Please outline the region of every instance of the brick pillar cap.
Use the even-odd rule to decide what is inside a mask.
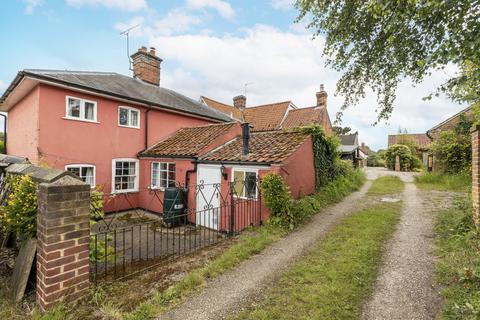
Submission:
[[[480,124],[475,124],[471,127],[470,132],[473,133],[477,131],[480,131]]]

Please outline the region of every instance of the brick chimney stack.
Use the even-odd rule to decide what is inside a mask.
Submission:
[[[133,66],[133,74],[134,78],[138,78],[145,82],[158,86],[160,85],[160,65],[163,60],[156,56],[156,52],[154,47],[150,47],[150,49],[148,52],[146,47],[142,46],[137,52],[131,55]]]
[[[234,107],[239,109],[239,110],[243,112],[245,110],[246,106],[246,98],[244,95],[240,95],[233,98],[233,103]]]
[[[327,107],[327,93],[324,88],[324,85],[322,84],[321,83],[319,92],[316,93],[317,101],[316,107]]]

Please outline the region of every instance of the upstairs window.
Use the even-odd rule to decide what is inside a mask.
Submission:
[[[175,163],[153,162],[151,169],[151,187],[155,189],[163,189],[169,187],[175,187],[175,179],[176,179],[175,175],[176,167]]]
[[[118,116],[118,124],[119,126],[135,128],[139,128],[140,126],[140,114],[139,110],[134,108],[121,106],[119,107]]]
[[[95,101],[92,101],[73,97],[67,96],[66,101],[66,118],[70,119],[87,121],[96,122],[97,120],[97,105]]]
[[[86,183],[90,185],[92,188],[95,187],[95,166],[91,165],[81,164],[72,164],[74,165],[69,165],[65,166],[65,169],[70,172],[74,174],[80,178]]]

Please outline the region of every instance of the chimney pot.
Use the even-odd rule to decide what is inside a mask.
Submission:
[[[233,104],[235,108],[237,108],[243,112],[246,107],[246,98],[244,95],[240,95],[233,98]]]
[[[133,67],[133,74],[134,78],[138,78],[145,82],[158,86],[160,85],[160,65],[163,60],[156,56],[154,47],[150,47],[150,51],[148,53],[146,47],[142,45],[137,52],[131,55]]]
[[[327,107],[327,97],[328,97],[327,93],[324,88],[324,85],[322,84],[321,83],[319,92],[316,93],[317,101],[316,107]]]

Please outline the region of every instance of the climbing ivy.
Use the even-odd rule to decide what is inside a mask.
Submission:
[[[311,126],[302,127],[294,129],[294,131],[310,134],[312,138],[314,160],[315,174],[315,182],[316,190],[319,190],[329,182],[335,179],[340,174],[339,171],[340,156],[338,149],[340,143],[337,137],[333,135],[327,136],[321,126],[317,125],[313,125]]]

